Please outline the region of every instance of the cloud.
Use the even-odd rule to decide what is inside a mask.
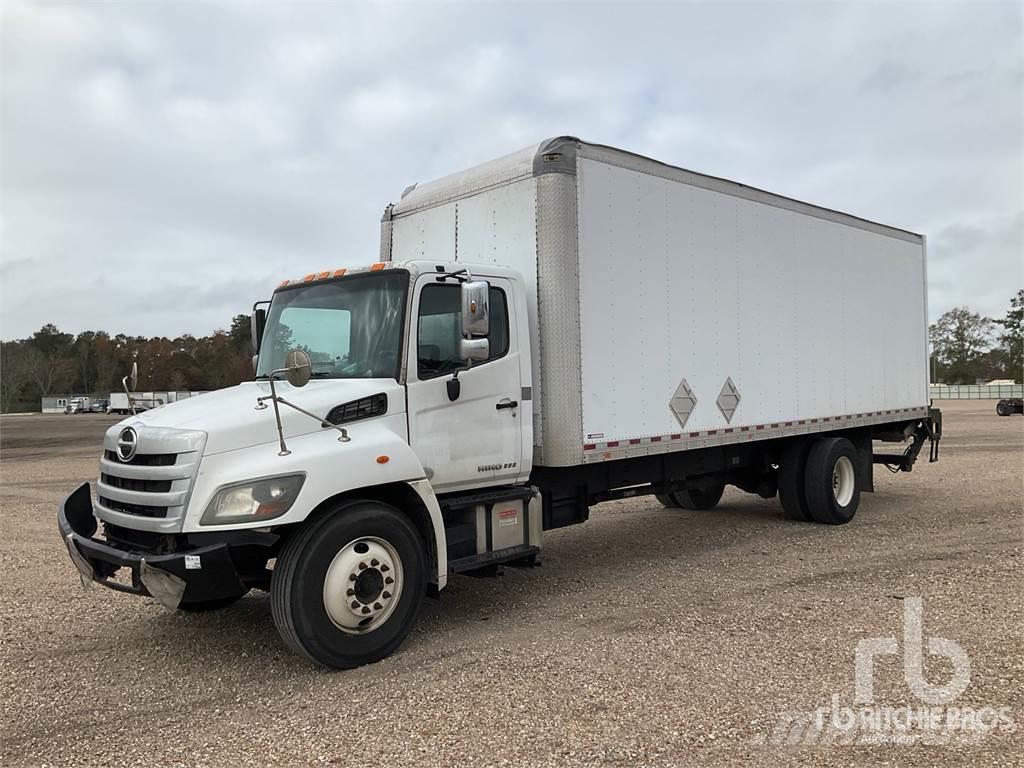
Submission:
[[[404,188],[556,135],[569,133],[928,234],[932,316],[961,303],[998,317],[1023,281],[1024,39],[1020,6],[909,4],[597,4],[593,5],[188,3],[45,3],[8,0],[0,8],[0,337],[22,337],[50,321],[69,331],[94,329],[141,334],[207,333],[267,294],[281,278],[376,259],[379,213]]]

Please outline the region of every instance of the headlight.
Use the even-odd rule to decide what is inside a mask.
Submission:
[[[199,525],[214,525],[260,521],[276,518],[286,513],[295,501],[304,481],[304,474],[294,474],[245,482],[223,487],[216,492],[204,512]]]

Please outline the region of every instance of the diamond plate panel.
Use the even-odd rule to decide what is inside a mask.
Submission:
[[[685,427],[686,423],[697,404],[697,398],[690,388],[684,377],[680,382],[673,396],[669,402],[669,406],[681,427]]]
[[[729,376],[725,382],[716,401],[717,406],[725,418],[727,423],[730,423],[733,416],[738,407],[741,398],[738,390]]]

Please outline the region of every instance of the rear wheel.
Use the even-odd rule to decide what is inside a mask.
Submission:
[[[318,663],[340,669],[352,668],[384,658],[399,646],[414,625],[426,587],[426,559],[422,540],[410,520],[393,507],[379,502],[352,502],[311,524],[288,541],[278,558],[271,585],[272,613],[276,626],[289,647]]]
[[[685,509],[703,511],[713,509],[719,502],[724,492],[724,483],[707,488],[682,489],[672,494],[678,506]]]
[[[1010,416],[1012,412],[1011,409],[1007,403],[1003,401],[998,401],[996,408],[997,414],[1000,416]]]
[[[783,510],[783,518],[807,522],[813,520],[805,495],[805,467],[810,445],[806,440],[799,440],[788,445],[784,450],[781,457],[778,472],[778,494]]]
[[[833,525],[845,524],[852,520],[858,508],[860,495],[860,481],[857,470],[857,451],[853,444],[845,438],[828,437],[816,440],[809,450],[805,472],[805,493],[808,507],[815,521]]]

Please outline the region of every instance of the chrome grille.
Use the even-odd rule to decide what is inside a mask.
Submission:
[[[116,450],[116,439],[124,425],[114,426],[106,435],[97,488],[96,515],[106,523],[125,528],[163,533],[180,531],[186,507],[205,441],[205,433],[143,426],[137,422],[134,426],[138,436],[137,453],[127,462],[120,460]]]

